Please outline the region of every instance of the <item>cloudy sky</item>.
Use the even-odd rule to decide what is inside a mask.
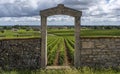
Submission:
[[[57,4],[63,4],[68,7],[73,8],[77,10],[79,10],[83,12],[82,18],[81,20],[81,24],[84,25],[120,25],[120,0],[0,0],[0,25],[14,25],[18,24],[23,25],[40,25],[40,20],[39,11],[42,10],[53,7],[57,6]],[[73,25],[74,23],[74,18],[69,16],[57,15],[53,16],[48,17],[48,25]]]

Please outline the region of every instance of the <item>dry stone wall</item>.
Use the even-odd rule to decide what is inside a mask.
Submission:
[[[112,68],[120,67],[120,38],[118,37],[101,37],[91,38],[87,38],[83,37],[85,38],[80,38],[81,45],[81,49],[79,50],[81,50],[78,54],[80,53],[80,58],[78,59],[82,62],[80,62],[80,66],[84,66],[97,67],[114,67]]]
[[[40,58],[41,52],[41,39],[37,38],[33,38],[29,39],[10,39],[0,40],[0,67],[4,69],[36,69],[41,68],[41,62]],[[75,61],[80,61],[78,65],[78,67],[86,66],[93,67],[113,67],[115,68],[120,67],[120,38],[118,37],[94,37],[96,38],[82,37],[84,38],[80,38],[80,52],[75,53],[78,55],[80,55],[78,59]]]
[[[41,39],[9,39],[5,40],[0,40],[0,67],[4,69],[35,69],[40,68],[40,47]]]

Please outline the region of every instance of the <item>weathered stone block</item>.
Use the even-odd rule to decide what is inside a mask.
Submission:
[[[84,49],[85,50],[81,50],[81,54],[84,54],[82,55],[87,54],[85,55],[89,54],[92,54],[92,50]]]
[[[100,48],[101,49],[106,48],[106,45],[97,45],[96,48]]]
[[[94,42],[82,42],[82,48],[94,48]]]

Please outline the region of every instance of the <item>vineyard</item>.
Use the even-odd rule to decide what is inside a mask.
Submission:
[[[72,32],[70,31],[65,32],[67,31],[65,30],[61,31],[57,30],[52,30],[54,29],[48,31],[48,33],[47,49],[48,62],[48,66],[55,65],[73,65],[74,55],[74,40],[73,36],[65,36],[70,33]]]
[[[73,65],[74,63],[74,45],[75,41],[74,36],[74,29],[50,29],[49,31],[48,29],[47,49],[48,62],[48,66],[55,65]],[[83,38],[84,36],[91,37],[95,37],[100,36],[98,37],[105,36],[120,36],[120,30],[113,29],[109,30],[93,30],[87,29],[89,30],[81,30],[80,36],[81,35]]]
[[[48,28],[47,45],[47,66],[73,66],[74,62],[74,46],[75,42],[74,33],[74,29],[51,29],[49,30]],[[106,69],[104,68],[99,70],[95,70],[91,68],[87,67],[85,67],[78,69],[74,69],[74,68],[63,70],[65,69],[55,70],[57,69],[49,70],[45,70],[47,69],[43,70],[44,69],[37,70],[32,70],[34,71],[30,70],[20,71],[19,70],[7,71],[0,70],[0,74],[120,74],[120,72],[118,69],[117,71],[113,69],[109,68],[110,69]],[[80,32],[80,36],[83,37],[110,37],[108,36],[113,37],[120,37],[120,30],[114,29],[106,30],[102,30],[86,29],[81,29]],[[9,38],[29,38],[33,37],[37,38],[36,37],[40,38],[41,34],[39,31],[35,31],[31,30],[30,31],[20,30],[14,32],[9,30],[7,30],[3,33],[0,33],[0,39]]]
[[[47,46],[47,48],[48,52],[47,50],[48,60],[48,65],[51,65],[49,66],[54,65],[73,65],[74,55],[74,42],[73,37],[67,37],[53,36],[49,36]]]
[[[73,65],[74,61],[74,45],[75,41],[74,36],[74,30],[73,28],[71,29],[48,29],[48,33],[47,46],[47,52],[48,66],[57,65]],[[27,38],[36,37],[40,37],[41,32],[39,31],[30,30],[28,31],[21,29],[17,31],[7,30],[5,30],[4,33],[0,32],[0,39],[9,38]],[[95,29],[81,29],[80,32],[80,36],[83,37],[95,37],[108,36],[106,37],[113,36],[120,36],[120,30],[118,29],[110,29],[106,30],[108,29],[103,30],[97,29],[99,30]]]

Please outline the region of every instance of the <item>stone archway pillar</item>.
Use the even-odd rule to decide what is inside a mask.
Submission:
[[[42,38],[41,43],[41,68],[46,68],[47,64],[47,17],[45,16],[41,16],[41,40]]]
[[[41,44],[42,42],[41,47],[41,68],[46,68],[47,64],[47,17],[49,16],[56,15],[60,14],[67,15],[75,17],[75,45],[74,60],[74,65],[75,67],[79,67],[80,65],[80,59],[79,61],[80,57],[80,21],[82,14],[82,12],[80,11],[75,10],[64,6],[63,4],[60,4],[56,7],[51,8],[44,10],[40,11],[41,19]]]
[[[79,61],[80,55],[80,22],[81,24],[80,19],[82,17],[78,16],[76,17],[75,18],[75,45],[74,58],[74,65],[75,67],[79,67],[80,65],[79,66],[80,63],[80,59]]]

